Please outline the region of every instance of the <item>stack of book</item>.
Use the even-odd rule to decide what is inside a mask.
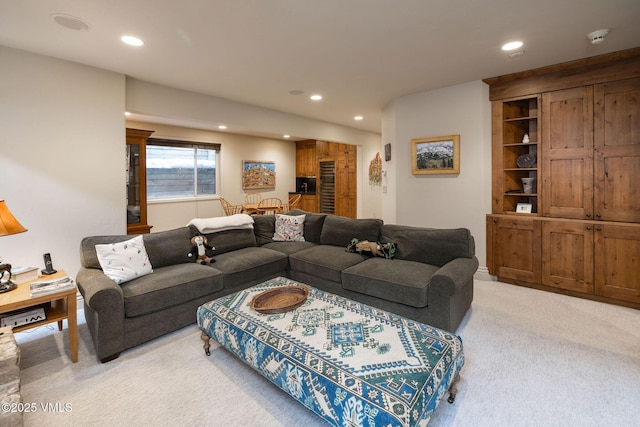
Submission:
[[[63,291],[71,289],[75,289],[75,282],[70,276],[66,276],[58,279],[40,281],[34,282],[30,284],[30,293],[32,297],[34,297],[49,294]]]
[[[16,266],[11,268],[11,279],[14,283],[19,284],[27,282],[33,280],[37,280],[39,272],[37,267]]]

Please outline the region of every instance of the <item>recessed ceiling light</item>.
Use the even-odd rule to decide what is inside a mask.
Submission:
[[[286,139],[290,138],[290,135],[286,134],[282,136]]]
[[[142,40],[136,37],[130,36],[123,36],[122,35],[121,40],[125,43],[132,46],[141,46],[145,43]]]
[[[60,13],[55,13],[50,15],[54,21],[59,25],[65,28],[77,31],[85,31],[89,29],[89,25],[83,21],[81,19],[71,15]]]
[[[227,126],[225,125],[220,125],[219,124],[218,129],[224,130],[227,129]]]
[[[358,121],[363,120],[363,116],[359,115],[358,115],[354,117],[354,120]]]
[[[510,42],[503,45],[501,49],[504,51],[509,51],[517,49],[523,46],[523,42],[519,41],[512,41],[514,42]]]
[[[310,99],[316,101],[318,101],[322,99],[322,96],[318,94],[317,94],[310,96]]]

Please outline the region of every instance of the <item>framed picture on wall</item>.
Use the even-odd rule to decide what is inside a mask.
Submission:
[[[451,135],[449,136],[436,137],[428,138],[412,139],[412,174],[460,174],[460,139],[459,135]]]
[[[275,162],[271,161],[264,161],[244,160],[242,170],[242,189],[264,189],[275,188],[276,179]]]

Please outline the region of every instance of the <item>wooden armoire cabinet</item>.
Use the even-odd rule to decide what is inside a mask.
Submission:
[[[126,128],[127,187],[127,234],[145,234],[149,233],[152,227],[147,222],[147,204],[146,181],[146,140],[154,132],[145,130]]]
[[[640,48],[629,50],[517,74],[488,79],[492,104],[492,144],[493,164],[492,213],[487,216],[487,260],[489,271],[503,281],[632,307],[640,309]],[[533,190],[526,193],[521,182],[524,177],[536,178]],[[530,213],[519,209],[519,204],[531,205]]]

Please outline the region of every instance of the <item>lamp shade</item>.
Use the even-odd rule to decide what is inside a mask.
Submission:
[[[15,234],[27,231],[18,221],[13,215],[10,211],[6,204],[4,200],[0,200],[0,236]]]

